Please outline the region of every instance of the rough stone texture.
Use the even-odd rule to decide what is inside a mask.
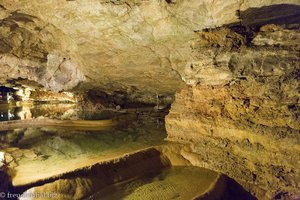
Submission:
[[[242,35],[226,28],[217,29],[200,33],[199,41],[195,43],[195,56],[198,54],[204,64],[194,65],[192,70],[196,70],[200,74],[194,73],[190,78],[194,86],[187,87],[176,94],[176,99],[166,120],[166,124],[169,140],[186,144],[186,149],[179,154],[194,165],[210,168],[222,172],[239,181],[257,186],[266,191],[266,197],[255,194],[260,198],[270,199],[271,197],[283,195],[291,199],[300,198],[300,162],[300,95],[299,91],[300,83],[299,79],[300,75],[299,54],[300,34],[299,30],[287,30],[274,25],[266,25],[261,28],[259,32],[254,33],[252,42],[248,42]],[[223,71],[222,75],[211,77],[210,71],[205,71],[202,66],[210,66],[211,69]],[[255,193],[248,184],[248,189]],[[230,76],[232,81],[227,81]]]
[[[246,24],[263,24],[273,21],[287,19],[293,20],[300,16],[298,10],[299,0],[230,0],[226,1],[218,0],[193,0],[189,1],[179,0],[175,1],[163,0],[99,0],[71,1],[51,0],[42,3],[38,0],[0,0],[0,19],[2,19],[1,34],[1,53],[1,69],[7,69],[7,65],[13,68],[5,72],[1,82],[7,82],[6,74],[12,79],[21,78],[33,80],[53,90],[64,90],[69,89],[82,82],[76,89],[81,90],[100,90],[112,93],[121,91],[137,101],[156,102],[156,95],[170,96],[185,85],[182,79],[190,83],[190,75],[186,68],[194,61],[191,45],[197,36],[197,32],[205,28],[213,28],[228,24],[240,23]],[[210,59],[205,62],[198,63],[199,67],[207,65],[207,69],[203,76],[217,74],[225,80],[231,79],[226,70],[213,68]],[[206,80],[211,83],[215,80]],[[263,7],[272,5],[276,7]],[[289,6],[280,4],[291,4]],[[202,79],[201,75],[198,79]]]
[[[299,62],[299,0],[175,0],[96,0],[74,1],[50,0],[42,2],[38,0],[0,0],[0,71],[0,84],[15,85],[24,82],[57,91],[66,90],[88,91],[96,96],[101,96],[102,91],[117,97],[122,101],[125,99],[158,104],[160,100],[171,102],[173,98],[167,98],[186,85],[191,86],[180,91],[167,119],[169,139],[188,143],[190,149],[185,156],[192,163],[221,171],[236,179],[255,184],[268,191],[270,196],[278,192],[289,191],[288,195],[297,195],[299,180]],[[265,24],[278,24],[281,26],[269,25]]]
[[[46,23],[33,16],[22,13],[18,11],[10,12],[3,8],[0,8],[1,15],[0,38],[1,47],[0,48],[0,68],[2,72],[0,78],[0,83],[8,85],[12,84],[17,85],[16,82],[24,80],[28,80],[34,82],[28,86],[35,86],[40,85],[48,89],[57,91],[70,89],[76,86],[79,82],[84,80],[84,76],[77,68],[78,63],[77,58],[73,56],[69,53],[74,47],[68,36],[63,33],[52,25]]]

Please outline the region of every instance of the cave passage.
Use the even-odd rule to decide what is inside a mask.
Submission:
[[[199,196],[203,199],[209,199],[212,194],[208,195],[208,191],[214,191],[213,196],[231,199],[240,194],[250,199],[254,198],[245,191],[238,193],[229,188],[233,187],[225,180],[231,180],[219,173],[205,169],[188,167],[178,168],[170,166],[171,162],[167,156],[163,155],[166,135],[164,120],[165,116],[168,112],[168,108],[164,110],[158,110],[154,107],[146,107],[132,108],[125,110],[114,109],[88,110],[80,109],[79,103],[59,103],[57,99],[53,102],[49,101],[41,103],[30,99],[18,103],[11,101],[2,102],[6,112],[19,117],[2,119],[0,130],[0,144],[3,165],[1,176],[5,177],[1,190],[20,195],[32,192],[42,192],[53,191],[62,199],[119,199],[123,198],[138,199],[143,195],[148,199],[163,195],[165,199],[176,197],[183,199]],[[128,167],[117,169],[112,174],[104,168],[98,172],[88,171],[94,167],[103,165],[110,162],[113,167],[119,167],[125,158],[130,160],[125,162]],[[78,185],[72,183],[73,178],[84,182],[81,172],[91,174],[86,176],[90,186]],[[68,187],[85,192],[77,195],[66,194]],[[107,178],[115,180],[113,182],[107,181],[100,183],[92,178],[99,176],[99,180],[103,179],[103,172]],[[152,156],[152,147],[157,147],[155,160]],[[99,122],[108,123],[104,126],[93,126]],[[135,165],[140,165],[140,174],[135,170]],[[148,163],[147,159],[148,150],[151,155],[149,159],[154,160]],[[58,190],[56,185],[62,181],[66,187],[59,186]],[[135,156],[143,155],[141,160],[135,160]],[[121,173],[116,180],[114,173]],[[185,182],[178,183],[184,176]],[[13,91],[8,88],[4,91]],[[34,104],[29,108],[25,106]],[[159,192],[160,187],[165,188]],[[113,124],[107,122],[111,120]],[[66,124],[74,123],[70,126]],[[85,123],[90,123],[86,127]],[[122,172],[125,168],[127,172]],[[238,183],[234,187],[238,188]],[[137,189],[141,191],[135,193]],[[166,189],[168,193],[164,194]]]
[[[300,0],[84,0],[0,0],[0,200],[16,199],[21,200],[49,199],[64,200],[141,200],[163,199],[186,200],[194,199],[207,200],[300,200]]]

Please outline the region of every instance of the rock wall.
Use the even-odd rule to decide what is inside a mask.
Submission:
[[[299,51],[300,38],[299,25],[288,28],[272,25],[262,26],[259,31],[246,31],[241,27],[237,28],[220,28],[199,32],[199,39],[194,43],[193,52],[195,60],[187,71],[186,82],[191,85],[178,92],[169,114],[166,118],[166,126],[168,134],[168,140],[183,144],[180,155],[194,165],[208,168],[222,172],[239,181],[260,199],[282,198],[295,199],[300,198],[300,104],[300,78]],[[257,193],[257,187],[263,190],[267,193]]]

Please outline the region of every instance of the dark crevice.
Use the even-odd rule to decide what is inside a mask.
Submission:
[[[223,27],[228,27],[233,31],[243,36],[246,42],[245,46],[252,46],[252,41],[257,33],[259,32],[261,27],[268,24],[274,24],[279,26],[285,29],[300,29],[300,6],[291,4],[277,4],[279,5],[274,5],[257,8],[250,8],[244,11],[237,10],[236,14],[241,21],[233,23],[223,25]],[[208,31],[207,29],[203,31]]]
[[[176,0],[164,0],[169,4],[175,4],[176,2]]]
[[[5,10],[7,10],[4,6],[0,4],[0,9]]]
[[[34,22],[33,19],[37,19],[37,17],[30,15],[18,12],[19,11],[15,11],[13,12],[12,12],[10,16],[9,15],[8,19],[11,19],[15,21],[24,22]]]
[[[265,6],[258,8],[250,8],[244,11],[237,10],[237,16],[239,17],[240,21],[235,23],[228,24],[228,26],[242,26],[240,25],[247,27],[258,28],[267,24],[283,25],[292,24],[299,24],[300,22],[300,7],[299,5],[289,4],[279,4],[275,5]]]
[[[252,41],[253,40],[255,35],[255,31],[258,31],[254,29],[253,28],[240,25],[234,25],[229,27],[229,28],[233,31],[243,36],[244,37],[246,42],[245,45],[249,47],[250,45],[251,47]]]
[[[123,108],[130,108],[149,107],[153,107],[156,105],[152,103],[134,102],[128,98],[128,94],[122,91],[116,91],[112,94],[108,94],[104,92],[100,91],[98,91],[90,90],[87,94],[87,96],[86,96],[89,100],[93,101],[94,104],[100,104],[107,108],[114,108],[119,105],[120,106]]]

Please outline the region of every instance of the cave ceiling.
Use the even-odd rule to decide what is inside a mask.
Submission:
[[[0,68],[2,72],[0,76],[0,83],[4,85],[9,83],[27,80],[45,88],[56,91],[71,90],[77,91],[98,90],[110,93],[120,91],[137,98],[146,99],[156,95],[172,95],[186,84],[190,84],[190,74],[186,74],[187,70],[195,59],[192,47],[199,36],[198,32],[207,29],[233,24],[237,24],[246,26],[261,25],[272,23],[299,23],[299,0],[226,0],[189,0],[173,0],[167,1],[159,0],[50,0],[42,2],[38,0],[0,0]],[[215,81],[202,82],[209,84],[220,83],[219,77],[224,77],[219,69],[211,69],[206,75]],[[225,82],[232,78],[230,74],[226,74]]]

